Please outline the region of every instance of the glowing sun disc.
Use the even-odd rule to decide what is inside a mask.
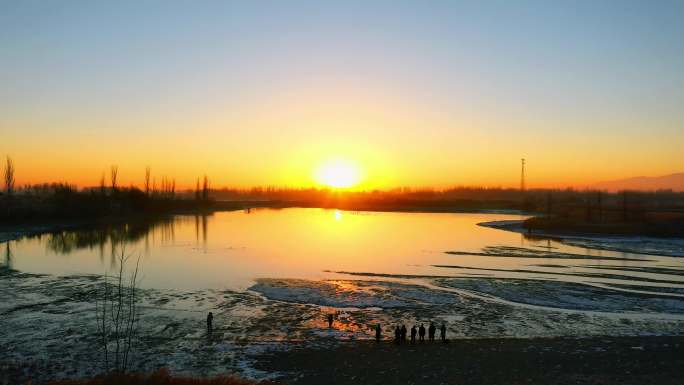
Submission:
[[[358,184],[361,178],[360,168],[352,162],[342,159],[333,159],[322,164],[315,172],[314,177],[317,183],[334,188],[348,188]]]

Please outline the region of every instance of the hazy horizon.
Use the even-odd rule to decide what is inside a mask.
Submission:
[[[175,179],[179,188],[193,187],[197,177],[209,175],[213,186],[250,187],[256,185],[300,187],[341,184],[364,190],[411,186],[442,188],[461,185],[518,187],[521,157],[528,159],[527,178],[529,187],[580,187],[639,175],[658,176],[682,172],[684,81],[684,2],[603,1],[550,4],[543,2],[356,2],[148,2],[24,1],[0,3],[0,112],[0,157],[12,156],[17,168],[17,184],[62,181],[93,187],[113,163],[119,166],[120,185],[141,184],[148,165],[159,182],[163,176]]]

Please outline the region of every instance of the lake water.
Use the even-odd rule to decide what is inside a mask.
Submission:
[[[13,268],[20,271],[61,275],[84,274],[102,274],[116,265],[115,257],[124,248],[126,254],[141,258],[142,286],[152,288],[194,289],[221,288],[243,290],[253,285],[256,278],[349,279],[403,279],[427,276],[527,278],[616,286],[623,290],[669,291],[676,295],[684,289],[684,258],[602,250],[568,245],[554,241],[529,239],[520,234],[476,225],[480,222],[522,219],[517,215],[466,213],[401,213],[355,212],[319,209],[255,209],[247,211],[221,212],[206,216],[178,216],[160,222],[134,223],[100,229],[59,232],[10,242],[3,251]]]

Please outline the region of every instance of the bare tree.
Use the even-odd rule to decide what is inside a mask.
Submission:
[[[151,170],[149,166],[146,167],[145,178],[144,188],[145,190],[145,194],[149,196],[150,194],[150,186]]]
[[[172,199],[176,197],[175,196],[176,183],[174,178],[171,183],[171,197]]]
[[[105,177],[105,173],[103,172],[100,179],[100,191],[101,195],[105,195],[106,191]]]
[[[11,195],[14,191],[15,181],[15,171],[14,164],[11,158],[8,156],[6,159],[6,163],[4,173],[4,178],[5,190],[7,195]]]
[[[110,174],[111,186],[112,192],[118,191],[117,190],[117,182],[118,170],[118,166],[116,165],[112,165],[110,169]]]
[[[195,198],[198,202],[200,199],[200,182],[199,177],[196,182],[195,197]]]
[[[118,257],[118,269],[115,275],[110,277],[105,273],[102,292],[96,302],[96,316],[98,327],[98,333],[102,350],[104,371],[122,373],[126,372],[129,368],[134,341],[137,331],[137,324],[139,316],[137,304],[138,288],[138,277],[140,258],[138,258],[127,282],[125,275],[130,256],[122,249]]]
[[[204,201],[208,201],[209,197],[209,180],[207,176],[205,175],[204,174],[203,183],[202,194],[202,198]]]

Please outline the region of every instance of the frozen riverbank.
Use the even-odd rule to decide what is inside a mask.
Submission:
[[[524,228],[522,220],[504,220],[500,221],[491,221],[478,223],[479,226],[494,228],[519,233],[531,238],[547,238],[562,242],[567,245],[576,247],[619,252],[678,257],[684,257],[684,239],[680,238],[660,238],[640,236],[614,236],[568,233],[537,230],[531,232]]]
[[[496,293],[483,287],[463,286],[469,280],[418,280],[414,282],[350,280],[318,281],[278,279],[262,279],[248,291],[210,290],[185,291],[144,289],[141,298],[141,316],[133,368],[147,372],[166,366],[173,372],[201,376],[230,373],[260,379],[271,378],[279,373],[255,369],[255,357],[267,351],[271,352],[286,348],[293,343],[309,347],[337,346],[342,341],[367,340],[372,338],[371,326],[380,323],[387,338],[396,323],[414,324],[431,322],[446,323],[450,338],[631,336],[640,335],[681,335],[684,331],[684,320],[674,314],[653,312],[664,308],[642,309],[651,317],[620,313],[608,314],[578,310],[563,300],[545,304],[551,307],[531,307],[487,297]],[[0,296],[7,300],[0,302],[1,328],[12,332],[0,335],[2,377],[21,380],[89,376],[99,372],[94,303],[93,299],[102,281],[96,276],[69,276],[61,277],[21,273],[4,268],[0,282]],[[215,331],[208,336],[204,327],[204,317],[209,310],[215,313]],[[326,328],[325,315],[337,313],[333,329]],[[678,302],[672,309],[679,313],[680,306]],[[530,290],[520,296],[535,294]]]

